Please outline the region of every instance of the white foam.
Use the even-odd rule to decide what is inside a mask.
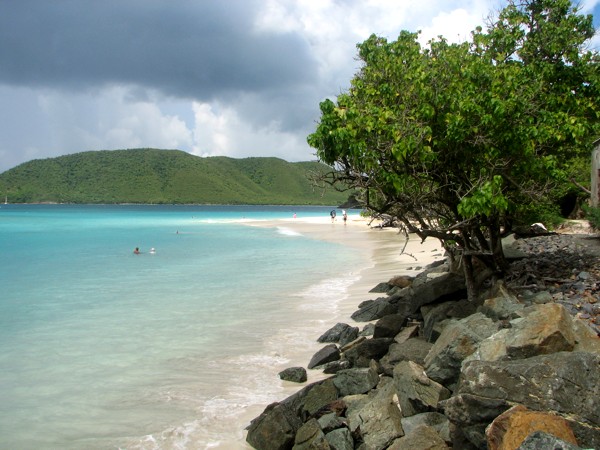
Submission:
[[[291,229],[286,227],[278,226],[276,229],[279,234],[287,236],[302,236],[302,233],[300,233]]]

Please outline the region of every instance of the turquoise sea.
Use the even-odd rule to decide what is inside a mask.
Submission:
[[[266,228],[248,226],[244,221],[329,215],[329,207],[130,206],[0,205],[0,449],[175,449],[244,448],[243,431],[247,419],[281,396],[285,388],[275,374],[290,365],[289,350],[309,347],[324,329],[320,325],[322,316],[333,315],[346,287],[354,280],[365,255],[355,249],[308,238],[282,227]],[[142,251],[138,256],[132,252],[136,246]]]

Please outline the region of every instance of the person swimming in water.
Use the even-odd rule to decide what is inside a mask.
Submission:
[[[133,252],[135,254],[140,254],[140,252],[139,247],[136,247]]]

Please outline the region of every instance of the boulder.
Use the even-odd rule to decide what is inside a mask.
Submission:
[[[379,381],[379,376],[377,372],[374,368],[353,368],[349,369],[338,371],[333,380],[333,382],[337,389],[340,397],[351,395],[367,393],[377,385]]]
[[[407,319],[406,315],[398,314],[390,314],[378,320],[375,324],[374,332],[373,337],[376,338],[387,338],[385,337],[393,338],[400,332],[406,323]]]
[[[547,449],[560,450],[582,450],[581,447],[566,442],[550,434],[541,431],[537,431],[530,434],[522,443],[518,448],[518,450],[543,450]]]
[[[325,435],[325,437],[329,444],[332,450],[354,450],[354,440],[351,433],[349,429],[345,428],[340,428],[330,432]]]
[[[381,297],[364,305],[351,315],[352,319],[358,322],[367,322],[379,319],[389,314],[392,314],[396,312],[396,307],[392,302],[391,298]]]
[[[443,410],[444,414],[450,421],[452,425],[451,431],[453,444],[454,448],[469,448],[469,446],[477,449],[486,448],[486,442],[485,429],[490,422],[496,417],[510,407],[507,401],[502,399],[466,394],[455,395],[446,400],[440,401],[439,406]]]
[[[425,305],[420,309],[423,316],[423,335],[426,340],[430,342],[435,342],[448,322],[446,319],[460,319],[465,318],[476,312],[477,308],[476,304],[465,299],[449,301],[438,303],[430,305]]]
[[[332,412],[325,414],[318,419],[319,425],[323,431],[326,434],[333,430],[341,428],[346,426],[346,420],[339,417],[338,412]]]
[[[463,365],[472,360],[495,361],[510,359],[516,359],[562,351],[581,350],[600,354],[600,342],[595,334],[579,320],[570,316],[566,309],[562,305],[556,304],[533,305],[522,310],[523,317],[512,321],[510,329],[504,329],[482,341],[476,351],[464,360]]]
[[[392,445],[388,447],[388,450],[448,450],[449,448],[445,441],[439,435],[434,428],[426,425],[420,425],[406,434],[405,436],[394,441]]]
[[[600,410],[596,401],[600,396],[600,355],[584,352],[560,352],[548,355],[540,355],[525,359],[490,362],[474,361],[465,364],[454,396],[442,404],[445,414],[460,427],[465,427],[483,417],[506,410],[509,403],[520,404],[537,411],[554,411],[563,416],[568,416],[570,422],[588,424],[580,430],[575,426],[571,426],[580,445],[591,447],[595,445],[600,427]],[[472,442],[476,445],[486,445],[483,435],[480,442]],[[481,420],[479,425],[485,427],[490,421]],[[490,407],[492,402],[497,402],[497,408]],[[596,433],[589,433],[590,428],[595,429]]]
[[[344,329],[340,335],[339,340],[339,346],[342,347],[355,340],[359,337],[359,328],[357,327],[349,327],[345,329]]]
[[[405,288],[411,285],[414,279],[414,277],[403,275],[399,275],[401,276],[396,276],[390,279],[387,284],[390,286],[394,287]]]
[[[466,298],[466,289],[463,275],[449,272],[446,264],[420,273],[413,281],[411,285],[398,293],[398,297],[410,300],[404,302],[396,301],[399,305],[396,312],[402,314],[410,315],[418,311],[421,306],[435,302],[438,303],[454,300],[458,300]]]
[[[339,361],[335,361],[329,362],[321,366],[323,373],[328,374],[334,374],[341,370],[347,369],[351,367],[350,362],[346,360],[337,360]]]
[[[516,405],[498,416],[486,429],[487,446],[488,450],[514,450],[518,449],[528,435],[534,432],[539,431],[545,432],[572,444],[577,445],[577,442],[572,430],[567,421],[559,416],[545,412],[532,411],[521,405]]]
[[[312,357],[308,365],[308,369],[312,369],[316,367],[332,361],[336,361],[340,359],[340,352],[338,348],[335,344],[329,344],[321,349],[316,353]]]
[[[302,367],[292,367],[285,369],[278,374],[280,378],[285,381],[290,381],[298,383],[302,383],[307,381],[307,374],[306,370]]]
[[[388,353],[381,358],[380,363],[382,370],[385,375],[392,376],[393,372],[394,366],[403,361],[413,361],[420,365],[424,365],[425,358],[433,346],[434,345],[420,338],[412,338],[400,344],[396,342],[390,345]]]
[[[369,293],[387,293],[395,286],[393,286],[386,282],[381,282],[369,291]]]
[[[442,333],[433,346],[425,359],[425,367],[428,377],[442,384],[452,384],[456,382],[460,373],[462,361],[476,351],[478,343],[497,332],[497,324],[481,313],[477,313],[460,320],[455,320],[445,327]]]
[[[415,314],[421,306],[435,302],[439,302],[462,299],[466,298],[466,290],[463,275],[450,272],[446,263],[426,270],[418,275],[409,286],[387,297],[381,297],[374,300],[362,302],[359,306],[359,310],[352,314],[351,318],[358,322],[367,322],[380,319],[386,315],[398,313],[408,317]]]
[[[421,308],[421,312],[423,317],[423,338],[429,342],[435,342],[439,337],[445,326],[450,320],[449,313],[454,307],[454,302],[444,302],[444,303],[432,305],[426,305]]]
[[[347,351],[356,346],[367,339],[367,337],[365,336],[360,336],[355,339],[355,340],[350,342],[346,344],[342,347],[340,348],[340,352],[343,353],[347,352]]]
[[[301,407],[301,417],[306,417],[316,415],[320,412],[325,413],[330,411],[330,405],[338,399],[338,391],[333,382],[333,379],[329,378],[313,386],[305,394]]]
[[[350,362],[353,367],[369,367],[371,360],[375,359],[379,359],[387,353],[393,340],[392,338],[371,338],[363,341],[344,352],[344,357]]]
[[[411,338],[418,336],[419,334],[420,324],[409,324],[398,333],[394,338],[394,342],[401,344]]]
[[[366,336],[364,337],[372,336],[374,332],[374,327],[376,326],[372,323],[367,323],[369,324],[365,324],[365,325],[361,331],[359,332],[359,336]]]
[[[537,355],[573,350],[576,344],[572,318],[562,305],[552,303],[532,306],[524,313],[528,314],[513,327],[513,332],[508,334],[507,349],[507,356],[511,358],[526,358]]]
[[[450,422],[446,416],[437,412],[428,412],[402,418],[402,426],[405,433],[407,435],[411,434],[417,427],[426,426],[433,428],[436,432],[445,442],[450,443],[452,442],[450,436]]]
[[[335,343],[339,342],[341,334],[347,329],[352,328],[350,325],[343,323],[338,323],[320,336],[317,340],[320,343]]]
[[[330,450],[331,448],[325,437],[325,435],[321,429],[317,420],[312,418],[302,425],[302,426],[297,432],[292,450]]]
[[[396,398],[394,385],[391,379],[380,383],[373,395],[369,396],[369,400],[359,409],[356,409],[348,418],[350,430],[354,432],[359,430],[364,443],[369,450],[381,450],[387,448],[394,440],[404,434],[401,422],[402,416]]]
[[[420,413],[433,411],[437,411],[439,402],[450,397],[450,391],[440,384],[428,378],[423,367],[411,361],[404,361],[395,366],[393,373],[393,377],[396,390],[401,408],[402,416],[407,417]]]
[[[246,441],[257,450],[269,450],[288,449],[292,447],[296,433],[310,413],[317,411],[327,404],[329,397],[337,398],[337,391],[330,378],[307,385],[281,402],[271,404],[256,418],[252,420],[247,429]]]
[[[302,421],[290,403],[281,402],[269,405],[262,414],[251,422],[248,428],[246,440],[251,446],[257,450],[288,450],[293,446],[295,437],[297,431],[302,425]]]
[[[521,316],[521,312],[525,307],[525,305],[519,302],[517,298],[510,294],[504,292],[504,295],[487,299],[486,299],[483,304],[478,310],[495,321],[502,320],[511,320]]]
[[[464,359],[462,363],[463,365],[473,360],[490,361],[497,361],[507,359],[506,342],[509,338],[510,334],[515,332],[512,328],[508,329],[505,328],[480,342],[476,351]]]

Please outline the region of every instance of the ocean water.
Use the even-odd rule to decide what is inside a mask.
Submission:
[[[328,215],[330,207],[303,207],[0,205],[0,449],[174,449],[245,448],[243,427],[269,403],[282,398],[288,387],[275,375],[292,363],[295,355],[311,352],[325,317],[333,317],[348,285],[358,278],[357,270],[365,256],[355,249],[310,239],[282,227],[266,228],[248,226],[243,221]],[[139,247],[142,254],[134,255],[133,248]]]

